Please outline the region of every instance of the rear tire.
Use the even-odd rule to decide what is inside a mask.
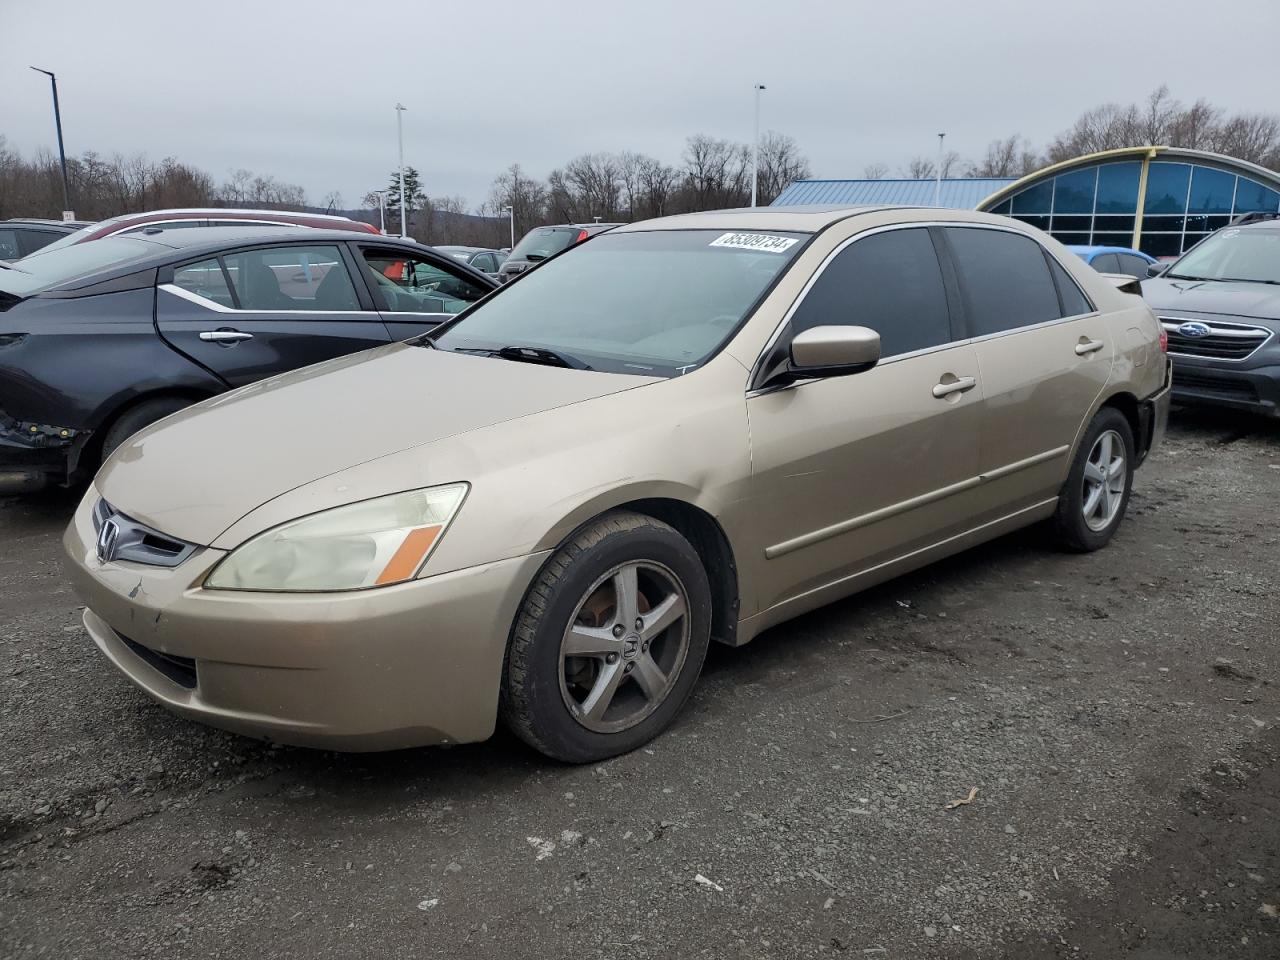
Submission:
[[[104,437],[100,463],[104,463],[117,448],[132,436],[146,427],[190,405],[192,401],[177,397],[160,397],[144,401],[124,412],[111,426]]]
[[[608,514],[585,527],[551,557],[531,586],[514,625],[503,674],[500,708],[505,724],[521,739],[550,758],[584,764],[632,751],[655,737],[673,721],[693,689],[708,650],[712,607],[708,577],[695,550],[681,534],[665,523],[634,512]]]
[[[1097,414],[1086,429],[1060,496],[1053,522],[1055,538],[1063,548],[1076,552],[1089,552],[1102,548],[1112,539],[1125,513],[1132,487],[1135,459],[1135,445],[1129,421],[1118,409],[1104,406]]]

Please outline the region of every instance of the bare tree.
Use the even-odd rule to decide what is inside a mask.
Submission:
[[[865,166],[863,172],[863,179],[873,180],[884,179],[889,175],[889,167],[885,164],[876,162]]]
[[[991,141],[982,160],[969,166],[968,175],[976,177],[1003,178],[1019,177],[1031,172],[1042,165],[1027,140],[1020,135],[1015,134],[1004,139]]]
[[[762,205],[768,205],[795,180],[808,179],[812,174],[807,160],[801,153],[793,138],[770,130],[762,138],[759,151],[758,201]]]
[[[926,179],[934,177],[936,168],[934,161],[924,157],[918,156],[911,159],[902,169],[902,176],[911,179]]]
[[[686,210],[701,210],[743,206],[749,201],[749,184],[751,153],[749,146],[698,134],[687,138],[683,172]]]

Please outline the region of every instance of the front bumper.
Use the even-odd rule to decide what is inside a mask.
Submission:
[[[37,490],[51,483],[66,484],[74,473],[88,433],[58,426],[21,422],[0,411],[0,494],[25,493]]]
[[[1239,369],[1238,365],[1178,357],[1174,361],[1174,375],[1173,394],[1175,400],[1188,403],[1204,404],[1252,412],[1280,418],[1280,364]]]
[[[325,594],[275,594],[204,590],[200,585],[224,552],[202,547],[179,567],[167,568],[124,562],[103,564],[97,560],[91,512],[98,493],[90,489],[63,537],[74,589],[86,605],[83,623],[97,646],[135,685],[174,713],[241,734],[295,745],[355,751],[477,741],[491,736],[495,726],[502,665],[511,624],[527,588],[547,553],[514,558],[375,590]]]

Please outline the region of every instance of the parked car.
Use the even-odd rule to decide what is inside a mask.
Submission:
[[[127,440],[103,466],[64,537],[91,638],[133,683],[179,715],[282,742],[355,750],[483,740],[501,717],[521,738],[553,758],[586,763],[639,747],[671,723],[692,690],[711,640],[743,645],[771,625],[1021,526],[1047,520],[1064,546],[1086,552],[1108,544],[1124,515],[1136,467],[1162,437],[1168,411],[1168,367],[1153,312],[1034,228],[994,214],[909,208],[719,211],[626,225],[570,251],[423,337],[274,378],[190,408]]]
[[[1174,398],[1186,402],[1213,405],[1275,416],[1280,416],[1280,220],[1257,220],[1223,228],[1200,242],[1175,262],[1151,267],[1152,278],[1142,282],[1143,296],[1157,314],[1167,334],[1174,367]]]
[[[1067,249],[1078,256],[1100,273],[1128,275],[1139,279],[1147,277],[1150,265],[1160,262],[1157,259],[1136,249],[1110,246],[1067,245]]]
[[[499,268],[506,259],[507,255],[502,251],[496,249],[454,245],[442,245],[434,248],[491,276],[497,277]]]
[[[203,227],[241,227],[303,226],[320,229],[343,230],[380,235],[378,228],[371,224],[338,216],[289,211],[209,208],[186,208],[126,214],[86,225],[49,245],[54,249],[112,236],[144,234],[158,228],[168,230]]]
[[[0,221],[0,260],[10,261],[19,259],[45,247],[52,243],[89,225],[86,221],[61,221],[42,219],[24,219],[18,218]]]
[[[539,263],[597,234],[618,227],[617,223],[593,223],[589,224],[571,224],[537,227],[529,231],[512,250],[500,267],[498,280],[505,283]]]
[[[0,492],[18,492],[55,482],[68,484],[89,473],[131,433],[194,402],[281,372],[420,334],[489,293],[497,283],[478,271],[416,244],[344,231],[269,230],[241,226],[114,237],[40,254],[0,268]]]

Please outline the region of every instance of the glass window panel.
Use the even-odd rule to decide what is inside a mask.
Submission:
[[[217,303],[226,307],[234,307],[233,298],[218,260],[214,258],[175,268],[173,281],[174,285],[192,294]]]
[[[1096,271],[1107,273],[1116,273],[1120,272],[1120,265],[1117,256],[1113,253],[1104,253],[1094,257],[1090,264]]]
[[[946,343],[951,340],[949,310],[941,271],[929,230],[916,228],[885,232],[851,244],[823,271],[794,314],[790,326],[793,334],[815,326],[842,323],[868,326],[880,333],[882,355],[887,357]]]
[[[1276,211],[1280,195],[1275,191],[1245,177],[1239,177],[1235,200],[1235,214],[1258,211]]]
[[[1093,244],[1101,246],[1109,246],[1130,247],[1132,244],[1132,232],[1117,233],[1097,232],[1093,233]]]
[[[360,309],[352,282],[338,248],[330,245],[249,250],[225,256],[228,272],[236,289],[242,310],[267,310],[356,311]]]
[[[1190,175],[1191,165],[1159,162],[1152,162],[1149,169],[1144,207],[1145,214],[1183,214],[1186,209],[1188,187]]]
[[[971,335],[980,336],[1056,319],[1062,315],[1055,286],[1040,245],[1028,237],[999,230],[947,227],[946,231],[950,241],[966,304]]]
[[[1112,216],[1096,216],[1094,222],[1094,230],[1100,231],[1117,232],[1123,231],[1131,234],[1135,224],[1135,216]]]
[[[362,252],[369,278],[383,309],[393,312],[457,314],[487,293],[486,289],[432,262],[398,250],[367,249]]]
[[[1075,316],[1093,312],[1093,306],[1084,295],[1076,282],[1068,273],[1054,258],[1050,257],[1050,268],[1062,300],[1062,316]]]
[[[1184,235],[1182,247],[1182,251],[1185,252],[1210,234],[1205,233],[1188,233]]]
[[[1066,245],[1074,245],[1085,246],[1089,245],[1089,240],[1090,236],[1088,232],[1064,232],[1054,231],[1051,235],[1060,242]]]
[[[1137,199],[1140,170],[1140,162],[1124,162],[1103,165],[1098,168],[1097,213],[1134,213],[1137,209]]]
[[[1146,278],[1148,274],[1148,261],[1133,254],[1118,254],[1119,272],[1139,278]]]
[[[1188,213],[1219,214],[1229,214],[1232,209],[1232,200],[1235,187],[1235,176],[1224,171],[1196,165],[1193,170],[1188,208]]]
[[[1178,256],[1181,251],[1181,234],[1148,234],[1144,232],[1141,239],[1140,248],[1143,252],[1158,259]]]
[[[1062,174],[1055,178],[1054,213],[1092,213],[1094,206],[1094,198],[1097,175],[1097,167]]]
[[[991,208],[990,212],[995,214],[1008,215],[1011,211],[1011,200],[1006,199],[1006,200]]]
[[[1047,215],[1038,216],[1034,215],[1016,215],[1015,218],[1025,223],[1046,231],[1050,229],[1050,217]]]
[[[0,259],[5,260],[17,260],[23,255],[20,249],[16,231],[12,230],[0,230]]]
[[[1087,215],[1081,216],[1060,216],[1056,211],[1053,217],[1052,228],[1055,233],[1060,230],[1073,231],[1089,231],[1092,226],[1092,217]]]
[[[1143,233],[1152,232],[1182,232],[1185,218],[1181,216],[1153,215],[1144,216],[1142,227]]]
[[[1053,191],[1053,180],[1046,180],[1031,186],[1012,197],[1012,211],[1015,215],[1024,213],[1031,214],[1049,213],[1052,207]]]

